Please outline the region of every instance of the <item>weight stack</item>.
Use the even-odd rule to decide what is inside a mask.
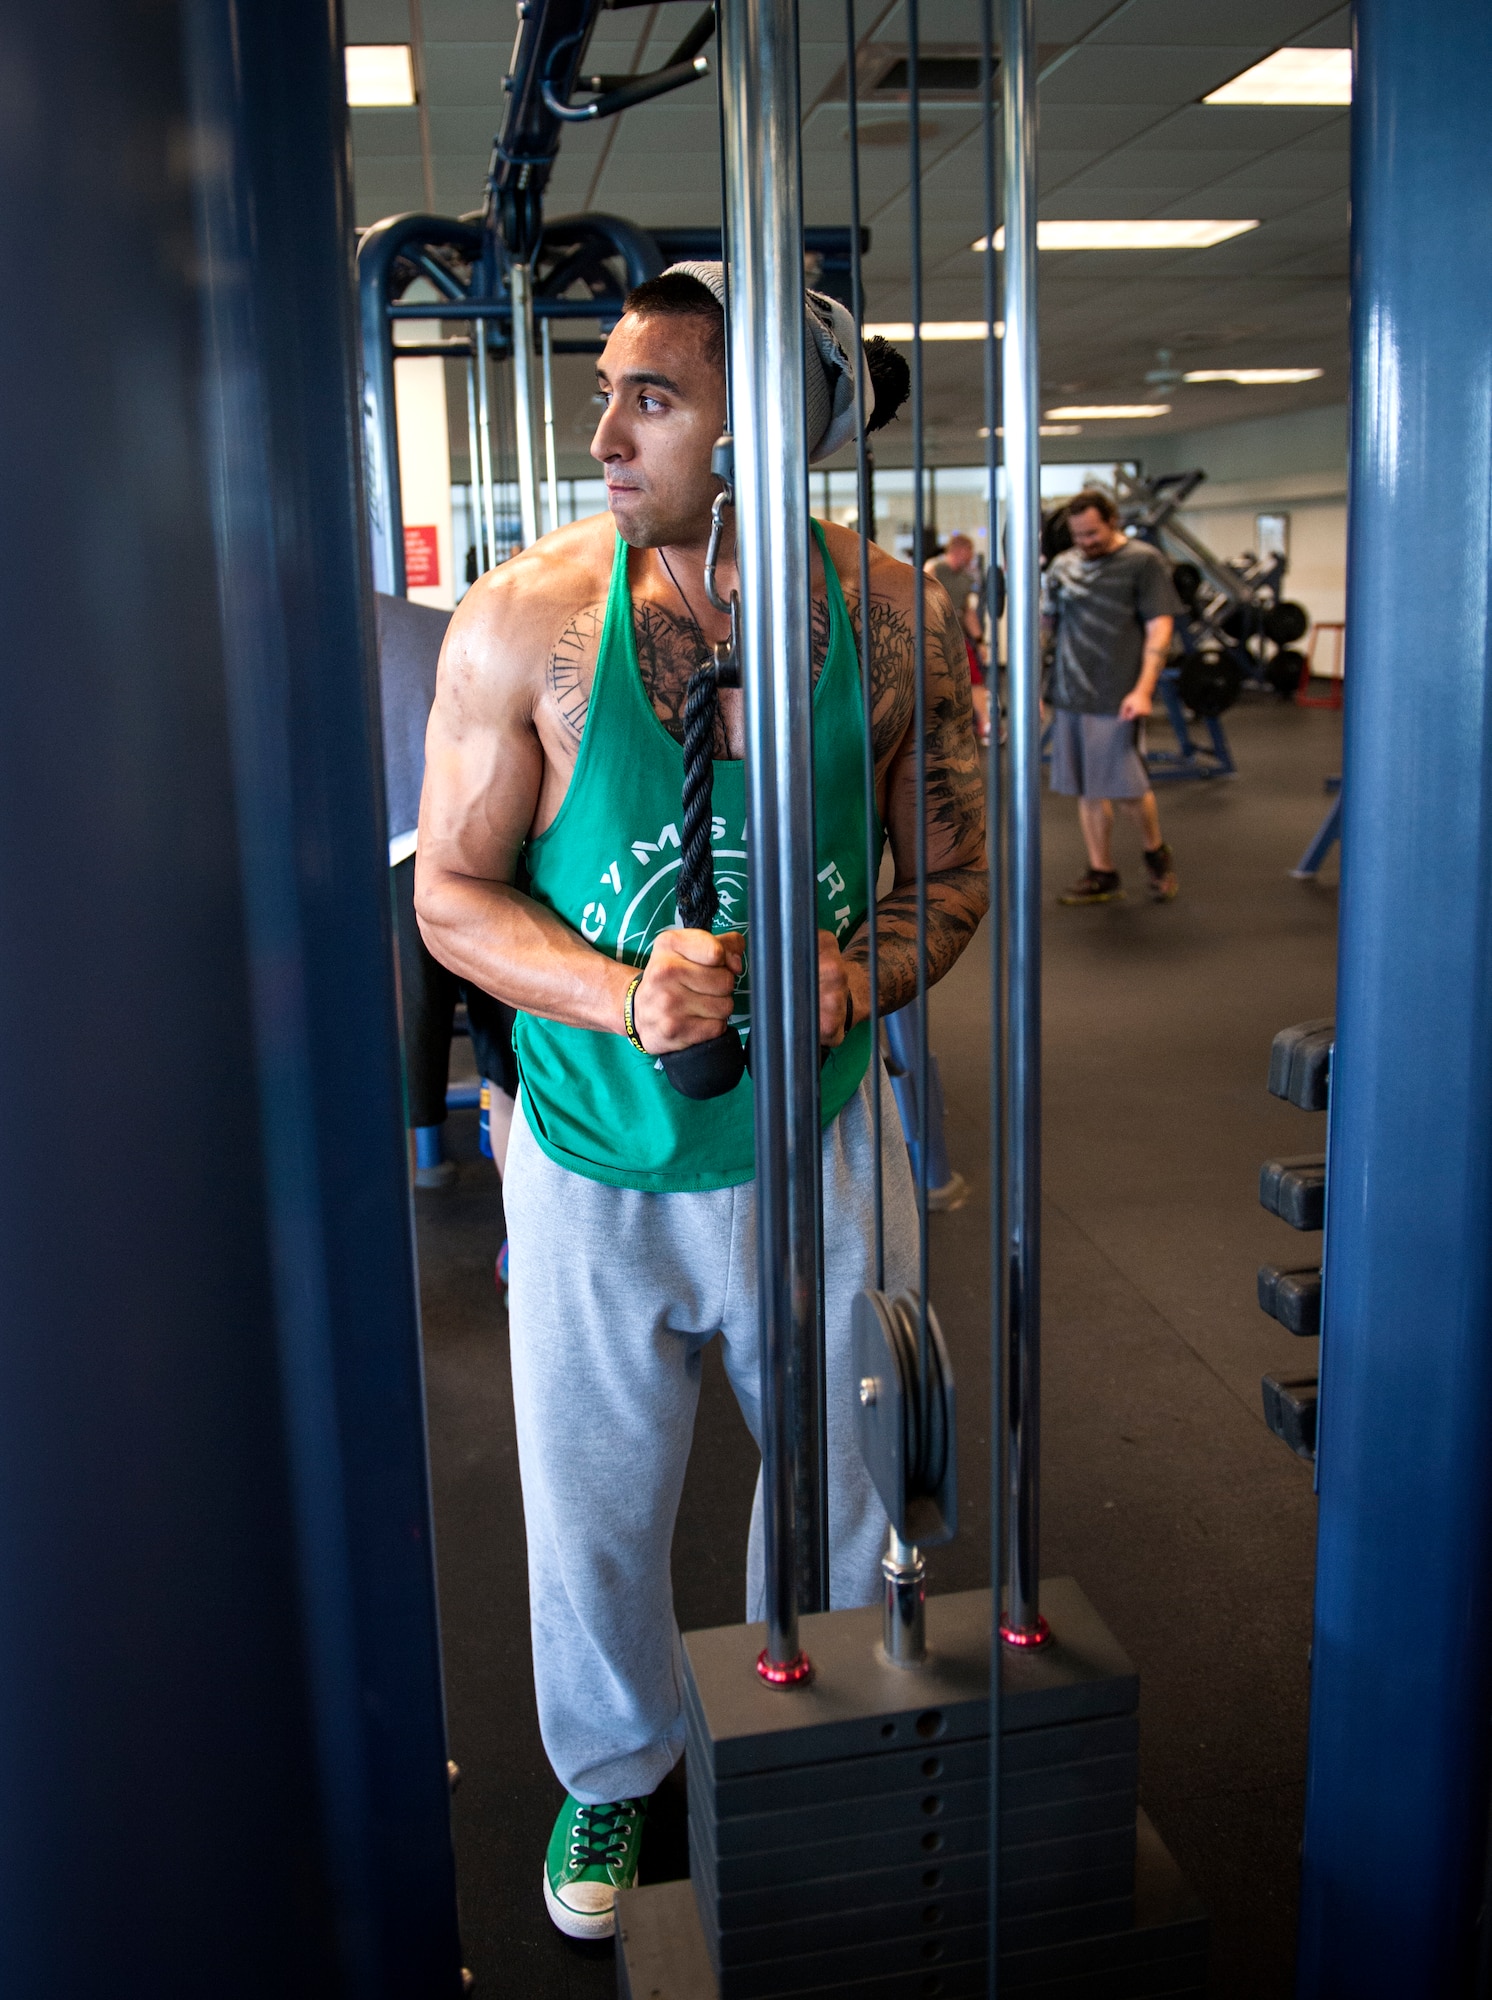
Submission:
[[[684,1639],[691,1882],[642,1887],[618,1899],[618,1983],[624,2000],[960,2000],[987,1990],[990,1592],[983,1590],[927,1600],[928,1665],[907,1672],[879,1657],[880,1607],[805,1617],[800,1634],[816,1670],[808,1688],[771,1690],[754,1674],[765,1628],[731,1626]],[[1033,1653],[1002,1647],[1001,1992],[1056,2000],[1147,2000],[1204,1994],[1207,1920],[1137,1806],[1138,1680],[1131,1664],[1071,1578],[1041,1586],[1052,1642]]]

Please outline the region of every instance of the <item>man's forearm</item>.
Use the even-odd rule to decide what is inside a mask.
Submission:
[[[946,974],[968,944],[989,905],[987,870],[982,867],[950,869],[929,876],[927,887],[927,979],[930,986]],[[879,1007],[883,1016],[914,1000],[918,989],[916,885],[902,884],[877,905],[877,935]],[[845,951],[846,961],[860,972],[868,1007],[868,930],[863,926]]]
[[[593,949],[554,913],[512,887],[426,866],[416,873],[416,907],[420,930],[433,956],[460,978],[526,1012],[572,1026],[621,1032],[623,1000],[633,969]]]
[[[1140,674],[1134,691],[1148,700],[1153,696],[1160,677],[1167,663],[1169,655],[1169,645],[1159,649],[1147,647],[1142,658]]]

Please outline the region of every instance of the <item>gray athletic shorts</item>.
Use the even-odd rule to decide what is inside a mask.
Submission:
[[[1052,713],[1050,788],[1056,794],[1094,799],[1135,799],[1143,797],[1152,787],[1144,761],[1144,726],[1142,721],[1125,721],[1115,716],[1093,715],[1056,708]]]

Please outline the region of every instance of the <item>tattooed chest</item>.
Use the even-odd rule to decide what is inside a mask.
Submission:
[[[633,604],[633,632],[640,680],[653,710],[670,734],[682,744],[689,679],[713,654],[705,633],[686,619],[645,600]],[[565,739],[578,747],[587,719],[605,619],[604,604],[587,606],[570,620],[553,648],[546,669],[547,701]],[[716,722],[715,757],[740,756],[738,696],[725,695]],[[821,670],[828,647],[828,607],[814,603],[813,654],[815,680]]]

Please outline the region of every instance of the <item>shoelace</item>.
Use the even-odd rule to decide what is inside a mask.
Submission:
[[[581,1868],[619,1863],[625,1858],[627,1841],[636,1812],[634,1801],[624,1800],[613,1804],[579,1805],[575,1814],[579,1835],[570,1845],[571,1861]]]

